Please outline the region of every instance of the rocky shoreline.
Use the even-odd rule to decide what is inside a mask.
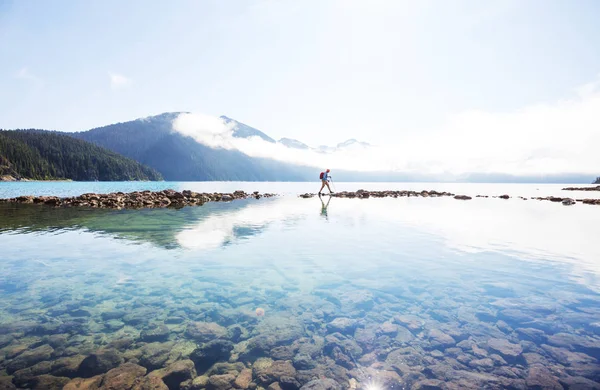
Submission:
[[[39,204],[55,207],[82,207],[114,209],[167,208],[165,207],[180,208],[186,206],[200,206],[208,202],[225,202],[242,199],[253,198],[257,199],[278,196],[272,193],[260,193],[256,191],[249,193],[239,190],[232,193],[201,193],[185,190],[180,192],[170,189],[159,191],[136,191],[128,193],[119,192],[106,194],[87,193],[76,197],[39,196],[25,195],[13,198],[0,199],[0,203]],[[360,189],[356,191],[344,191],[331,194],[332,197],[353,199],[413,197],[452,197],[458,200],[473,200],[472,196],[451,193],[443,191],[427,190],[420,191],[400,190],[371,191]],[[573,205],[579,202],[583,204],[600,205],[600,199],[589,198],[583,199],[575,199],[567,197],[557,197],[553,196],[529,198],[518,196],[520,200],[531,200],[549,201],[566,205]],[[476,195],[475,198],[486,198],[511,199],[508,194],[490,196],[486,195]],[[319,195],[315,193],[305,193],[297,196],[304,198],[312,198]]]
[[[597,187],[567,187],[562,189],[562,190],[569,191],[600,191],[600,186],[595,186]]]
[[[399,190],[370,191],[361,189],[354,192],[344,191],[325,195],[340,198],[357,198],[361,199],[376,198],[386,198],[390,197],[394,198],[403,197],[452,197],[458,200],[472,200],[473,198],[467,195],[461,195],[448,192],[439,192],[434,190],[430,191],[424,190],[419,192],[415,191]],[[579,202],[585,204],[600,205],[600,199],[574,199],[567,197],[564,198],[551,196],[545,197],[535,197],[529,198],[518,196],[519,199],[524,200],[532,199],[533,200],[557,202],[566,205],[573,205]],[[497,196],[477,195],[476,198],[489,198],[510,199],[511,196],[505,194]],[[305,193],[298,196],[307,199],[319,195],[315,193]]]
[[[240,199],[270,197],[277,196],[273,194],[267,193],[262,194],[256,191],[251,194],[241,191],[236,191],[232,193],[199,193],[187,190],[179,192],[171,189],[160,191],[137,191],[129,193],[120,192],[105,194],[87,193],[76,197],[34,196],[28,195],[5,199],[0,199],[0,203],[41,204],[56,207],[83,207],[117,209],[161,208],[170,207],[199,206],[207,202],[226,202]]]

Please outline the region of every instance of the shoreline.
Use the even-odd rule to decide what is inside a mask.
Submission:
[[[87,193],[73,197],[41,196],[24,195],[12,198],[0,198],[0,203],[35,204],[56,207],[81,207],[115,209],[170,208],[180,208],[186,206],[200,206],[208,202],[226,202],[243,199],[282,196],[274,193],[260,193],[256,191],[250,193],[240,190],[230,193],[226,192],[202,193],[186,190],[180,192],[170,189],[159,191],[135,191],[127,193],[119,192],[105,194]],[[323,196],[352,199],[415,197],[429,198],[442,197],[451,197],[457,200],[467,201],[476,198],[494,198],[506,200],[513,198],[528,200],[548,201],[569,206],[579,203],[593,205],[600,205],[600,199],[575,199],[568,197],[547,196],[543,197],[530,197],[502,195],[476,195],[475,197],[443,191],[427,190],[420,191],[396,190],[370,191],[361,189],[356,191],[344,191],[331,194],[323,194]],[[305,199],[321,196],[315,193],[304,193],[296,196]]]
[[[207,202],[223,202],[251,198],[259,199],[263,197],[272,197],[276,194],[254,192],[250,194],[243,191],[235,191],[231,193],[199,193],[187,190],[179,192],[171,189],[159,191],[136,191],[128,193],[119,192],[104,194],[88,193],[73,197],[41,196],[24,195],[13,198],[0,199],[0,203],[35,204],[56,207],[78,207],[120,209],[163,208],[169,207],[176,208],[187,206],[200,206]]]

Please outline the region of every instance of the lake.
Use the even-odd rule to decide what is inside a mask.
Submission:
[[[73,196],[83,193],[166,189],[208,191],[256,190],[284,194],[277,198],[243,200],[177,209],[114,210],[73,208],[57,209],[36,205],[0,204],[0,389],[17,388],[253,389],[506,389],[600,389],[600,206],[562,204],[517,199],[387,198],[382,199],[298,198],[298,193],[318,191],[319,183],[67,183],[0,183],[0,198],[27,194]],[[556,196],[600,198],[600,192],[561,192],[563,185],[422,183],[335,183],[338,191],[364,189],[444,190],[467,195]]]

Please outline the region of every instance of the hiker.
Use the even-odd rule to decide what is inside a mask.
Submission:
[[[322,186],[318,194],[321,195],[321,191],[323,190],[326,185],[329,190],[330,194],[333,194],[333,192],[330,187],[329,185],[330,175],[329,176],[330,169],[326,169],[326,171],[325,172],[321,172],[320,177],[320,178],[322,182]]]

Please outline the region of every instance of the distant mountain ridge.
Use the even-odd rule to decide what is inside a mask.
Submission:
[[[126,122],[117,123],[77,133],[61,133],[64,135],[91,143],[137,162],[140,166],[152,168],[151,172],[158,172],[166,181],[309,181],[318,180],[316,175],[326,167],[305,166],[268,158],[260,158],[247,155],[236,149],[208,146],[191,137],[177,131],[173,127],[173,123],[183,112],[169,112],[158,115],[150,116]],[[579,184],[591,181],[588,174],[568,174],[521,176],[499,173],[485,173],[469,172],[461,175],[445,174],[430,174],[384,170],[375,172],[358,172],[336,168],[334,176],[336,181],[365,182],[402,182],[471,182],[488,183],[497,182],[562,183]],[[325,154],[350,151],[361,151],[373,147],[369,144],[355,139],[350,139],[333,146],[325,146],[311,147],[295,139],[283,138],[276,141],[262,131],[223,115],[221,119],[232,128],[232,135],[237,138],[258,138],[270,143],[276,143],[292,150],[308,150]],[[11,169],[12,165],[5,156],[0,155],[0,165],[5,172]]]
[[[594,183],[591,184],[600,184],[600,177],[597,177]]]
[[[312,169],[269,159],[250,157],[239,151],[220,148],[212,148],[196,141],[173,130],[173,121],[182,113],[176,112],[163,114],[105,126],[73,134],[73,136],[93,143],[123,155],[155,169],[168,181],[304,181],[310,178]],[[242,138],[257,136],[269,142],[275,142],[274,140],[258,130],[229,118],[222,117],[226,123],[233,125],[233,135]]]
[[[31,129],[29,130],[0,130],[0,177],[19,179],[47,180],[52,179],[69,179],[79,181],[118,181],[141,180],[162,180],[162,176],[158,172],[135,161],[103,148],[73,137],[63,133]]]

